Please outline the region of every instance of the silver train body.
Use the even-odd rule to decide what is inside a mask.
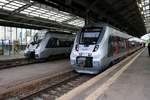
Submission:
[[[24,54],[27,58],[44,59],[54,55],[66,54],[70,54],[71,50],[71,46],[73,45],[73,41],[74,39],[73,35],[63,32],[51,31],[42,30],[40,31],[34,35],[28,44],[24,52]]]
[[[99,25],[86,26],[80,31],[82,32],[77,33],[74,43],[74,44],[70,57],[70,61],[73,67],[77,72],[81,73],[96,74],[100,72],[104,69],[106,69],[111,62],[119,58],[128,54],[134,50],[138,48],[139,47],[132,48],[130,44],[131,44],[129,40],[127,39],[132,38],[132,36],[118,30],[119,29],[113,28],[113,27],[106,24],[103,24]],[[117,51],[117,47],[120,47],[120,52]],[[117,41],[117,38],[119,42],[115,42],[115,38]]]

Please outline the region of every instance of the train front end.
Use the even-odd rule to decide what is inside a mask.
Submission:
[[[103,69],[101,68],[102,64],[101,60],[103,56],[103,48],[102,50],[103,46],[100,44],[102,43],[102,39],[104,35],[104,27],[86,27],[84,28],[83,28],[81,32],[77,34],[76,38],[74,42],[74,46],[71,53],[70,58],[71,64],[72,64],[74,69],[79,73],[96,74],[98,73]]]
[[[44,48],[44,46],[43,48],[41,43],[43,42],[43,41],[47,32],[46,30],[42,30],[40,31],[39,31],[32,37],[30,41],[27,45],[26,50],[25,48],[24,55],[25,57],[30,58],[41,59],[41,56],[40,55]]]
[[[35,58],[35,50],[37,46],[38,45],[36,45],[32,42],[28,44],[24,52],[24,56],[27,58]]]

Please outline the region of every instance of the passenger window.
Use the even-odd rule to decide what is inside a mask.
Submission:
[[[65,47],[71,47],[73,43],[73,41],[71,41],[59,38],[50,38],[46,46],[46,48],[52,48]]]
[[[115,54],[119,54],[120,50],[119,39],[119,37],[114,37],[115,39],[114,38],[115,46]]]
[[[57,38],[57,43],[56,44],[58,48],[60,46],[60,42]]]
[[[122,38],[120,38],[120,51],[121,53],[124,52],[125,48],[124,47],[124,39]]]
[[[46,48],[53,48],[57,47],[57,39],[55,38],[50,38],[46,46]]]
[[[62,39],[60,41],[60,47],[71,47],[71,46],[73,42],[71,41],[66,40]]]

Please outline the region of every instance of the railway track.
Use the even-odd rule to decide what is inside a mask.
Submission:
[[[40,62],[34,59],[31,59],[21,58],[19,59],[13,59],[4,61],[0,61],[0,69],[4,69],[14,67],[26,65],[31,64],[38,63]]]
[[[45,60],[45,59],[40,60],[32,59],[22,58],[16,59],[12,59],[8,60],[0,61],[0,70],[3,69],[9,68],[22,66],[25,65],[33,64],[37,63],[41,63],[50,61],[55,60],[66,58],[67,58],[67,56],[61,55],[59,56],[51,56],[51,58]]]
[[[58,97],[62,95],[67,92],[83,83],[88,80],[92,78],[95,75],[87,75],[79,74],[71,70],[64,72],[56,75],[54,76],[43,77],[43,78],[37,80],[33,80],[32,82],[22,84],[19,86],[14,87],[14,88],[7,91],[1,94],[0,95],[1,98],[0,99],[5,100],[40,100],[45,100],[47,98],[49,100],[53,100]]]
[[[33,93],[33,94],[21,99],[22,100],[53,100],[59,97],[65,93],[66,93],[76,87],[80,85],[93,77],[95,75],[84,75],[78,74],[74,72],[71,72],[69,77],[67,76],[63,79],[59,79],[59,81],[55,82],[56,83],[42,90],[35,93]]]

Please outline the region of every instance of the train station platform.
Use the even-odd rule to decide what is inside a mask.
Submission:
[[[150,100],[150,57],[148,56],[148,52],[147,48],[145,48],[138,53],[130,60],[125,64],[120,67],[120,69],[116,70],[115,71],[108,74],[108,71],[104,72],[97,76],[84,83],[78,87],[58,98],[58,100]],[[115,64],[114,66],[111,67],[115,67]]]
[[[21,53],[13,55],[0,55],[0,61],[3,61],[12,60],[25,58],[24,53],[22,51]]]

